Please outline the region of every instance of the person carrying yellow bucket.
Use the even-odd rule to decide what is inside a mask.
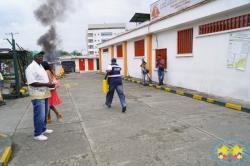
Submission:
[[[103,93],[106,95],[108,91],[108,80],[106,78],[102,81],[102,85]]]
[[[123,90],[122,78],[120,73],[121,69],[121,67],[116,63],[116,59],[114,58],[112,58],[111,63],[108,67],[106,71],[107,71],[107,73],[105,77],[107,76],[108,80],[108,86],[109,84],[108,91],[106,97],[106,101],[105,103],[108,108],[110,108],[112,103],[114,92],[115,91],[116,91],[119,97],[121,106],[122,108],[122,112],[125,112],[126,110],[126,105],[125,96]],[[103,80],[103,90],[107,91],[106,86],[107,88],[106,80],[107,79]]]

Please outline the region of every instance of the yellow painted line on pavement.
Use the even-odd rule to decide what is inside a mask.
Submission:
[[[193,99],[200,100],[202,100],[202,96],[198,95],[193,95]]]
[[[165,91],[170,92],[171,92],[171,88],[165,88]]]
[[[149,84],[150,87],[153,87],[155,85],[153,84]]]
[[[75,87],[80,84],[76,83],[65,83],[63,86],[67,89],[72,88],[70,87]]]
[[[137,83],[141,83],[141,81],[137,81]]]
[[[71,87],[70,84],[66,83],[68,84],[64,84],[64,86],[67,90],[68,89]]]
[[[212,103],[214,103],[215,100],[211,98],[207,98],[207,102]]]
[[[176,94],[180,95],[184,95],[184,91],[182,90],[176,90]]]
[[[226,102],[225,107],[237,110],[241,111],[239,110],[241,110],[241,106],[236,104],[231,103],[227,103]]]
[[[0,163],[3,163],[4,166],[7,166],[7,164],[11,156],[12,152],[12,150],[10,146],[6,148],[5,149],[1,158]]]
[[[156,87],[157,89],[161,89],[161,86],[157,85]]]

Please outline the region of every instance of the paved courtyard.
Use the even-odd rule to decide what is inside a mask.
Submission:
[[[14,148],[14,153],[8,166],[111,166],[218,166],[218,164],[211,159],[211,150],[216,142],[228,138],[240,138],[250,145],[250,114],[229,109],[215,105],[155,89],[151,87],[145,87],[141,85],[124,81],[124,86],[127,103],[127,113],[122,113],[119,101],[116,94],[111,109],[104,106],[105,97],[101,88],[101,81],[104,76],[94,73],[86,74],[70,74],[61,80],[62,86],[58,91],[63,103],[58,108],[62,113],[64,120],[62,123],[56,121],[55,116],[52,122],[48,127],[54,130],[47,141],[43,142],[33,141],[32,107],[28,97],[24,98],[7,101],[7,105],[0,107],[0,130],[1,132],[13,135]],[[244,165],[249,166],[250,162],[249,159]]]

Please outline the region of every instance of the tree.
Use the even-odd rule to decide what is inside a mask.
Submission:
[[[60,50],[61,56],[66,56],[70,55],[70,53],[66,51],[61,50],[61,52]]]
[[[72,52],[71,53],[72,55],[76,56],[80,56],[83,55],[79,52],[75,50]]]

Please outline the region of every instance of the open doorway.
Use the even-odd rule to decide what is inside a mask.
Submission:
[[[159,59],[163,59],[165,63],[164,68],[165,69],[167,69],[167,49],[165,48],[161,49],[156,49],[155,56],[155,67],[156,69],[157,62]]]

